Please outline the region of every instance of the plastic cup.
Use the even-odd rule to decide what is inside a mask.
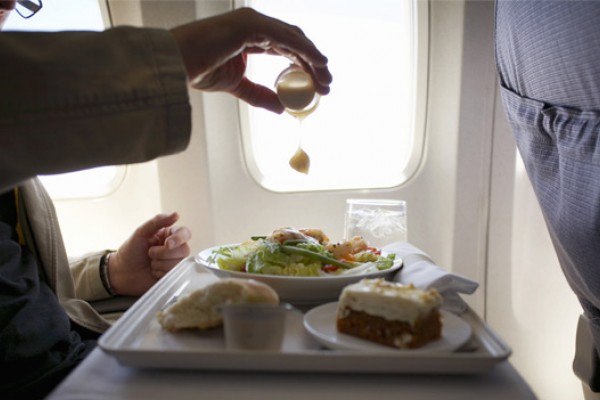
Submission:
[[[316,91],[311,75],[302,69],[300,66],[293,64],[281,72],[277,78],[275,84],[278,97],[288,113],[299,118],[303,118],[315,110],[319,102],[320,96]]]
[[[223,316],[226,348],[232,350],[280,350],[282,345],[285,332],[285,324],[288,313],[295,309],[291,305],[284,303],[279,305],[257,304],[231,304],[223,305],[219,307]]]
[[[382,199],[347,199],[346,203],[345,224],[345,239],[350,239],[355,236],[362,236],[365,241],[371,246],[380,248],[390,243],[407,241],[407,206],[406,201],[402,200]]]

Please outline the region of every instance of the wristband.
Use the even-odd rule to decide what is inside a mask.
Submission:
[[[112,296],[116,296],[117,294],[112,287],[110,283],[108,268],[109,260],[112,253],[109,252],[101,257],[100,262],[99,273],[100,271],[100,277],[102,284],[108,293]]]

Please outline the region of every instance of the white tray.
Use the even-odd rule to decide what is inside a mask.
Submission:
[[[473,336],[467,343],[455,352],[428,353],[404,351],[391,349],[387,352],[375,351],[329,350],[322,347],[305,331],[302,321],[304,316],[299,312],[288,319],[285,338],[281,351],[232,351],[225,348],[222,328],[209,331],[168,333],[161,328],[155,317],[157,311],[175,297],[207,284],[219,278],[199,267],[191,257],[184,260],[131,307],[99,340],[99,347],[117,359],[119,363],[130,367],[211,370],[294,371],[376,373],[474,374],[487,372],[497,364],[510,356],[512,350],[471,310],[460,316],[473,327]]]

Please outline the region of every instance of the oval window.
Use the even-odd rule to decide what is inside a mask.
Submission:
[[[301,122],[290,115],[278,115],[240,103],[242,139],[247,166],[255,180],[266,189],[279,192],[397,187],[407,181],[419,164],[424,137],[424,112],[426,57],[426,5],[416,1],[380,0],[368,2],[355,0],[249,0],[242,4],[300,27],[318,46],[329,59],[329,66],[334,78],[329,95],[322,97],[316,110]],[[286,61],[275,57],[249,57],[248,72],[250,78],[272,88],[278,74],[289,65]],[[310,158],[309,174],[298,173],[287,163],[300,144]]]

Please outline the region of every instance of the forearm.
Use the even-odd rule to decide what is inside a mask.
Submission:
[[[0,102],[0,191],[37,174],[63,172],[101,165],[135,163],[183,150],[189,142],[191,127],[186,75],[177,47],[170,33],[161,30],[132,28],[117,28],[104,32],[14,33],[0,33],[0,53],[7,62],[0,63],[0,84],[2,91]]]
[[[70,268],[73,278],[75,286],[75,296],[83,300],[92,301],[104,299],[111,297],[111,295],[106,289],[101,280],[100,267],[101,258],[109,251],[102,251],[89,253],[70,262]]]

